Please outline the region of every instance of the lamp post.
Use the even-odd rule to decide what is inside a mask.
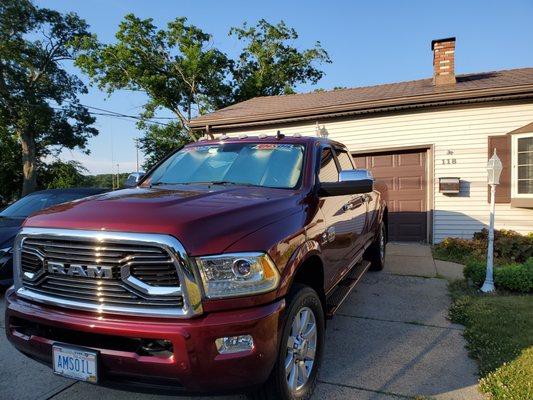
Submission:
[[[487,163],[488,183],[490,186],[491,193],[490,200],[490,215],[488,236],[487,259],[486,275],[485,282],[481,288],[481,292],[488,293],[495,291],[493,276],[493,263],[494,231],[495,196],[496,185],[498,185],[500,177],[503,167],[501,161],[496,153],[496,149],[494,149],[494,153]]]

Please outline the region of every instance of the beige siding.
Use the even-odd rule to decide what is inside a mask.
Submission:
[[[533,121],[533,104],[517,104],[442,110],[383,116],[359,118],[325,123],[318,121],[327,131],[330,138],[343,142],[352,151],[378,150],[388,148],[428,145],[434,145],[434,171],[430,171],[434,179],[434,199],[429,199],[434,208],[433,235],[435,243],[449,236],[468,238],[488,223],[487,187],[486,183],[487,139],[488,135],[501,135],[527,124]],[[533,231],[533,210],[513,208],[505,204],[498,204],[496,214],[496,227],[510,229],[525,233]],[[267,129],[247,129],[248,134],[275,134],[276,129],[281,129],[286,134],[315,135],[316,125],[315,121],[296,126],[278,126]],[[448,196],[438,193],[438,177],[455,176],[462,178],[461,194],[457,196]],[[456,159],[456,164],[443,164],[443,159]],[[238,133],[226,132],[230,135]]]

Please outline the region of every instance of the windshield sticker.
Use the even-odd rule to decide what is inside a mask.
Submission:
[[[285,144],[265,143],[261,143],[263,144],[258,144],[252,147],[252,149],[257,150],[275,150],[273,149],[282,150],[292,150],[295,146],[291,144]]]

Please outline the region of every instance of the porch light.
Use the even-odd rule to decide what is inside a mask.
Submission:
[[[490,200],[490,212],[488,236],[487,257],[486,278],[481,290],[482,292],[489,293],[495,291],[493,276],[493,258],[494,236],[494,225],[495,203],[495,193],[496,187],[499,183],[501,173],[503,169],[501,161],[496,153],[496,149],[494,149],[494,155],[488,160],[487,167],[487,178],[491,193]]]
[[[488,185],[495,185],[499,184],[500,176],[503,169],[502,163],[496,153],[496,149],[494,149],[494,154],[489,160],[487,164],[488,180]]]

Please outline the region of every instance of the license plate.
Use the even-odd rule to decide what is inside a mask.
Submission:
[[[62,376],[92,383],[97,383],[98,379],[97,371],[98,361],[98,352],[83,348],[74,347],[59,345],[53,345],[53,369],[54,373]]]

